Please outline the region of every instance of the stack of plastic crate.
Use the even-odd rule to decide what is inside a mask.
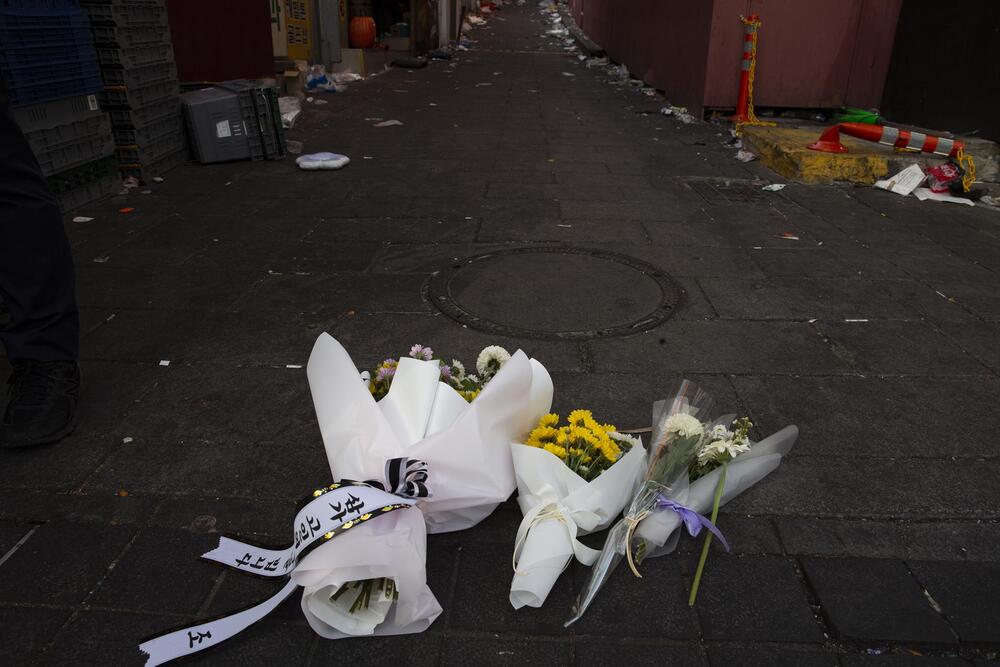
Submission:
[[[178,82],[164,0],[80,0],[90,16],[90,22],[105,87],[100,96],[102,108],[110,114],[121,172],[125,176],[147,178],[158,175],[187,160],[187,142],[181,112]]]
[[[75,0],[0,0],[0,73],[6,82],[14,117],[32,148],[44,174],[67,210],[107,195],[114,189],[117,178],[110,118],[100,111],[96,94],[103,85],[86,14]]]

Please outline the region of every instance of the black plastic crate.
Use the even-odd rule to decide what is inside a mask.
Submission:
[[[94,42],[103,45],[115,46],[121,48],[130,48],[142,46],[149,44],[170,44],[170,32],[167,24],[154,23],[150,24],[137,24],[125,26],[106,25],[91,25]]]
[[[189,158],[187,146],[183,146],[163,156],[159,159],[148,164],[138,163],[120,164],[118,168],[122,177],[133,176],[142,180],[147,180],[153,177],[162,175],[172,169],[184,164]]]
[[[114,128],[142,128],[163,120],[181,116],[181,106],[179,97],[170,97],[154,101],[145,105],[131,109],[108,109]]]
[[[140,24],[156,23],[165,25],[167,21],[167,14],[166,9],[162,2],[138,2],[133,0],[111,3],[81,3],[89,14],[91,22],[96,25],[113,25],[121,27]]]
[[[161,62],[134,68],[114,67],[102,67],[101,72],[106,86],[124,86],[130,89],[167,81],[177,81],[177,68],[173,62]]]
[[[12,109],[14,119],[25,134],[64,125],[99,116],[101,112],[96,94],[85,95],[54,100],[35,105]]]
[[[120,178],[116,171],[112,170],[107,173],[99,176],[94,180],[87,183],[83,183],[58,194],[61,209],[66,212],[91,203],[112,195],[121,185]]]
[[[102,66],[117,66],[130,68],[175,61],[171,43],[157,43],[131,47],[121,47],[109,45],[95,45],[98,63]]]
[[[140,108],[155,102],[169,98],[177,98],[179,94],[179,85],[175,79],[151,83],[134,88],[122,86],[108,86],[99,96],[102,107],[115,108]]]
[[[114,143],[111,130],[110,119],[102,114],[83,120],[52,128],[40,130],[25,134],[44,175],[48,176],[112,155],[114,151]]]
[[[177,150],[186,146],[186,137],[183,127],[176,128],[176,130],[140,145],[138,144],[118,145],[116,150],[120,164],[130,164],[134,163],[151,164],[161,159],[165,156]]]
[[[174,134],[183,130],[184,123],[179,113],[144,126],[135,127],[115,126],[113,132],[116,144],[121,145],[137,144],[141,146],[159,139],[167,135]]]
[[[221,83],[219,87],[238,94],[245,121],[249,124],[247,135],[250,141],[252,159],[280,159],[286,155],[285,143],[280,111],[278,106],[276,89],[269,87],[263,87],[251,80],[234,80]]]
[[[83,165],[47,177],[47,181],[51,190],[56,194],[61,194],[75,188],[92,182],[109,173],[114,173],[117,169],[118,159],[113,155],[98,159]]]

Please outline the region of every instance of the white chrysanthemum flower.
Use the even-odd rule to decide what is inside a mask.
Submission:
[[[719,440],[713,441],[703,446],[698,454],[698,460],[699,464],[704,465],[710,462],[720,460],[728,455],[728,459],[734,458],[738,455],[747,451],[751,448],[745,439],[738,442],[733,440]]]
[[[510,353],[502,347],[493,345],[484,348],[479,355],[476,364],[477,371],[483,375],[491,375],[497,371],[508,361],[511,359]]]
[[[461,381],[465,379],[466,375],[465,367],[459,360],[453,359],[451,364],[453,369],[453,376],[457,381]]]
[[[639,437],[628,434],[615,431],[612,431],[607,433],[611,439],[619,442],[626,443],[633,447],[642,445],[641,440]]]
[[[665,425],[665,429],[667,433],[677,434],[682,437],[690,437],[702,435],[704,431],[704,426],[697,418],[685,413],[676,413],[668,418]]]
[[[710,440],[727,440],[732,439],[734,434],[728,430],[726,426],[721,424],[717,424],[713,426],[708,435]]]

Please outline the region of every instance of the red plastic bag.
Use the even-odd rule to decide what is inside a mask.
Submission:
[[[961,180],[964,171],[957,165],[951,162],[925,169],[928,176],[927,186],[932,192],[939,193],[949,192],[952,185]]]

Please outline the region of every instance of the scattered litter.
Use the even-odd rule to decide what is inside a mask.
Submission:
[[[279,111],[281,115],[282,123],[282,127],[287,129],[292,127],[301,113],[301,101],[298,97],[288,96],[278,98]]]
[[[450,60],[453,58],[453,54],[447,50],[441,49],[429,51],[428,55],[433,59],[444,60]]]
[[[363,159],[366,160],[371,160],[375,158],[371,156],[370,156],[363,156]]]
[[[586,60],[587,58],[583,55],[581,54],[577,56],[578,60],[582,62]]]
[[[122,443],[124,444],[128,444],[132,442],[133,442],[133,438],[127,436],[122,439]]]
[[[564,71],[560,73],[564,76],[571,77],[575,77],[575,74],[570,72],[569,72]]]
[[[742,162],[747,163],[756,160],[758,156],[752,152],[744,149],[740,149],[736,155],[736,159]]]
[[[299,364],[287,364],[286,363],[285,368],[290,369],[301,369],[303,366]]]
[[[140,184],[139,180],[134,176],[127,176],[123,181],[123,188],[130,189],[137,188]]]
[[[572,228],[572,225],[570,224],[558,224],[555,226],[559,227],[564,228]]]
[[[403,122],[395,119],[391,119],[380,122],[374,124],[374,127],[379,127],[402,126]]]
[[[917,188],[912,192],[920,201],[924,201],[928,200],[961,204],[971,206],[975,206],[974,202],[968,199],[957,197],[942,193],[936,193],[926,188]]]
[[[988,195],[982,197],[979,201],[987,206],[996,208],[1000,207],[1000,199],[995,198]]]
[[[296,159],[296,164],[303,170],[334,170],[339,169],[349,164],[350,160],[347,156],[339,154],[327,152],[321,152],[312,154],[302,155]]]
[[[660,113],[664,115],[673,115],[674,112],[672,108],[667,106],[665,106],[660,109]]]
[[[95,257],[93,260],[94,263],[100,263],[102,264],[108,262],[110,258],[109,256],[101,256],[99,257]]]
[[[152,178],[153,182],[158,183],[163,183],[165,179],[162,177],[157,176]]]
[[[960,182],[964,172],[956,165],[949,162],[931,167],[927,169],[927,175],[928,177],[927,186],[932,192],[939,193],[946,193],[950,191],[951,185]]]
[[[435,107],[439,105],[436,103],[431,102],[427,105],[430,106]]]
[[[859,318],[857,319],[845,319],[844,322],[847,323],[865,323],[870,321],[867,319]]]
[[[313,103],[316,105],[324,105],[328,103],[328,101],[326,100],[320,99],[316,99]]]
[[[127,497],[129,496],[129,492],[123,488],[120,488],[117,492],[116,496],[121,497]]]
[[[306,78],[305,89],[312,93],[341,92],[344,88],[331,78],[327,76],[324,65],[317,64],[312,66]]]
[[[723,142],[723,145],[734,149],[742,149],[743,145],[742,140],[738,137],[734,136],[725,142]]]
[[[875,183],[874,187],[907,196],[923,183],[926,177],[920,166],[916,164],[912,164],[887,180],[880,180]]]
[[[780,191],[786,187],[786,184],[771,184],[765,186],[761,188],[763,191],[774,192]]]
[[[368,121],[380,121],[384,119],[381,117],[367,117],[363,120]]]
[[[153,193],[153,191],[148,189],[144,189],[146,190],[141,190],[140,193],[142,195],[148,195]]]
[[[119,209],[119,213],[126,214],[127,214],[131,213],[135,211],[135,207],[123,207]]]
[[[493,84],[488,82],[484,82],[482,83],[477,83],[476,86],[477,87],[491,86]]]
[[[301,153],[303,149],[303,142],[289,139],[286,139],[286,148],[289,153],[297,155]]]
[[[225,183],[224,186],[229,186],[233,182],[229,181]]]
[[[812,318],[808,320],[808,323],[814,323],[818,320],[816,318]]]
[[[170,360],[160,360],[159,365],[160,366],[165,367],[170,365]]]
[[[502,72],[496,71],[492,73],[493,76],[497,76],[502,75]]]
[[[95,218],[84,216],[77,216],[72,219],[72,222],[77,223],[84,223],[92,221]]]
[[[472,15],[473,16],[467,16],[466,19],[471,25],[480,26],[484,25],[488,22],[486,20],[480,17]]]
[[[783,232],[774,236],[777,238],[791,240],[797,240],[795,241],[801,240],[799,236],[792,234],[788,232]]]
[[[340,72],[326,75],[336,83],[341,84],[358,81],[363,79],[362,75],[352,72]]]

